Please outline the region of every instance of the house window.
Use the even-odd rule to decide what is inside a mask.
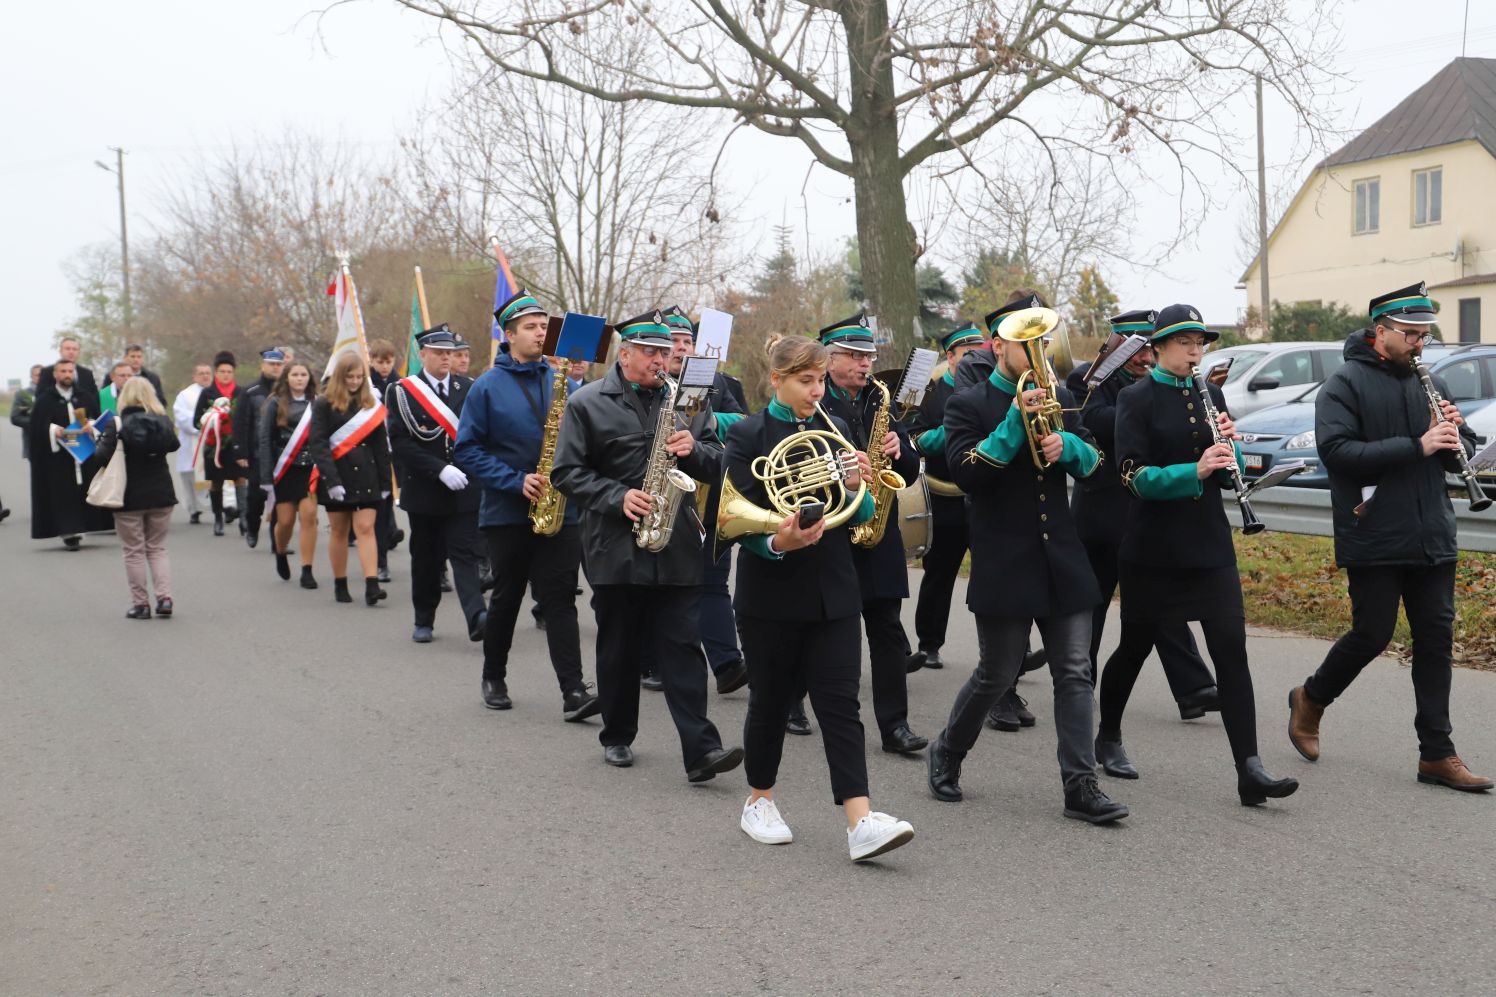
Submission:
[[[1481,298],[1458,299],[1458,330],[1459,342],[1463,344],[1476,343],[1481,342]]]
[[[1379,177],[1356,181],[1354,185],[1355,208],[1354,227],[1354,234],[1376,233],[1379,229],[1379,202],[1380,186]]]
[[[1438,224],[1442,219],[1442,167],[1413,171],[1413,225],[1418,226]]]

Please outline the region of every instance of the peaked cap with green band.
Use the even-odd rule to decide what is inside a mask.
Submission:
[[[980,345],[984,340],[983,332],[973,322],[969,322],[948,333],[940,342],[941,349],[947,353],[962,345],[973,344]]]
[[[839,347],[860,352],[876,352],[873,334],[867,323],[867,318],[865,312],[860,312],[855,315],[834,323],[820,330],[818,337],[820,343],[827,347]]]
[[[494,313],[495,319],[501,328],[506,326],[510,322],[525,315],[534,314],[547,315],[546,310],[541,307],[533,295],[526,289],[521,288],[518,292],[502,304]]]
[[[1150,309],[1128,311],[1109,319],[1113,332],[1123,335],[1139,334],[1150,337],[1155,331],[1158,313]]]
[[[677,332],[691,333],[694,341],[695,335],[695,329],[686,312],[678,305],[673,305],[662,312],[666,324],[672,333]]]
[[[997,328],[1003,318],[1014,312],[1028,308],[1047,307],[1042,299],[1037,295],[1029,295],[1014,301],[1007,303],[985,316],[984,323],[991,334],[995,336]]]
[[[626,345],[661,346],[672,347],[671,331],[662,312],[657,309],[621,322],[615,327],[622,343]]]
[[[1429,325],[1438,322],[1433,303],[1428,297],[1426,281],[1413,285],[1371,299],[1369,307],[1370,318],[1373,322],[1384,317],[1408,324]]]
[[[1151,342],[1156,344],[1167,337],[1184,332],[1199,332],[1208,344],[1220,338],[1220,333],[1206,327],[1197,309],[1192,306],[1184,304],[1173,304],[1166,307],[1158,312],[1150,338]]]

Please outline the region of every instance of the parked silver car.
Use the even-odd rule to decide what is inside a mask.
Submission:
[[[1343,363],[1343,341],[1324,342],[1254,343],[1209,352],[1202,363],[1207,370],[1230,357],[1234,363],[1222,389],[1229,410],[1233,417],[1240,417],[1269,406],[1289,402],[1305,394],[1308,388],[1322,382]]]

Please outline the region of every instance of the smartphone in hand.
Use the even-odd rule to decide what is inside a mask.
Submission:
[[[818,501],[814,501],[800,506],[798,512],[798,527],[802,530],[806,530],[822,519],[824,514],[824,504]]]

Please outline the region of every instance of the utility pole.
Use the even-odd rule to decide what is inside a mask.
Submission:
[[[95,165],[104,170],[116,174],[118,189],[122,277],[122,298],[121,302],[123,321],[127,337],[131,330],[133,317],[131,301],[125,187],[123,164],[124,149],[117,147],[109,147],[115,154],[115,166],[111,167],[100,161],[95,160]]]
[[[1262,77],[1257,73],[1256,80],[1257,157],[1258,191],[1258,214],[1260,298],[1261,319],[1265,338],[1271,339],[1271,299],[1269,281],[1268,236],[1268,216],[1267,212],[1263,93]]]

